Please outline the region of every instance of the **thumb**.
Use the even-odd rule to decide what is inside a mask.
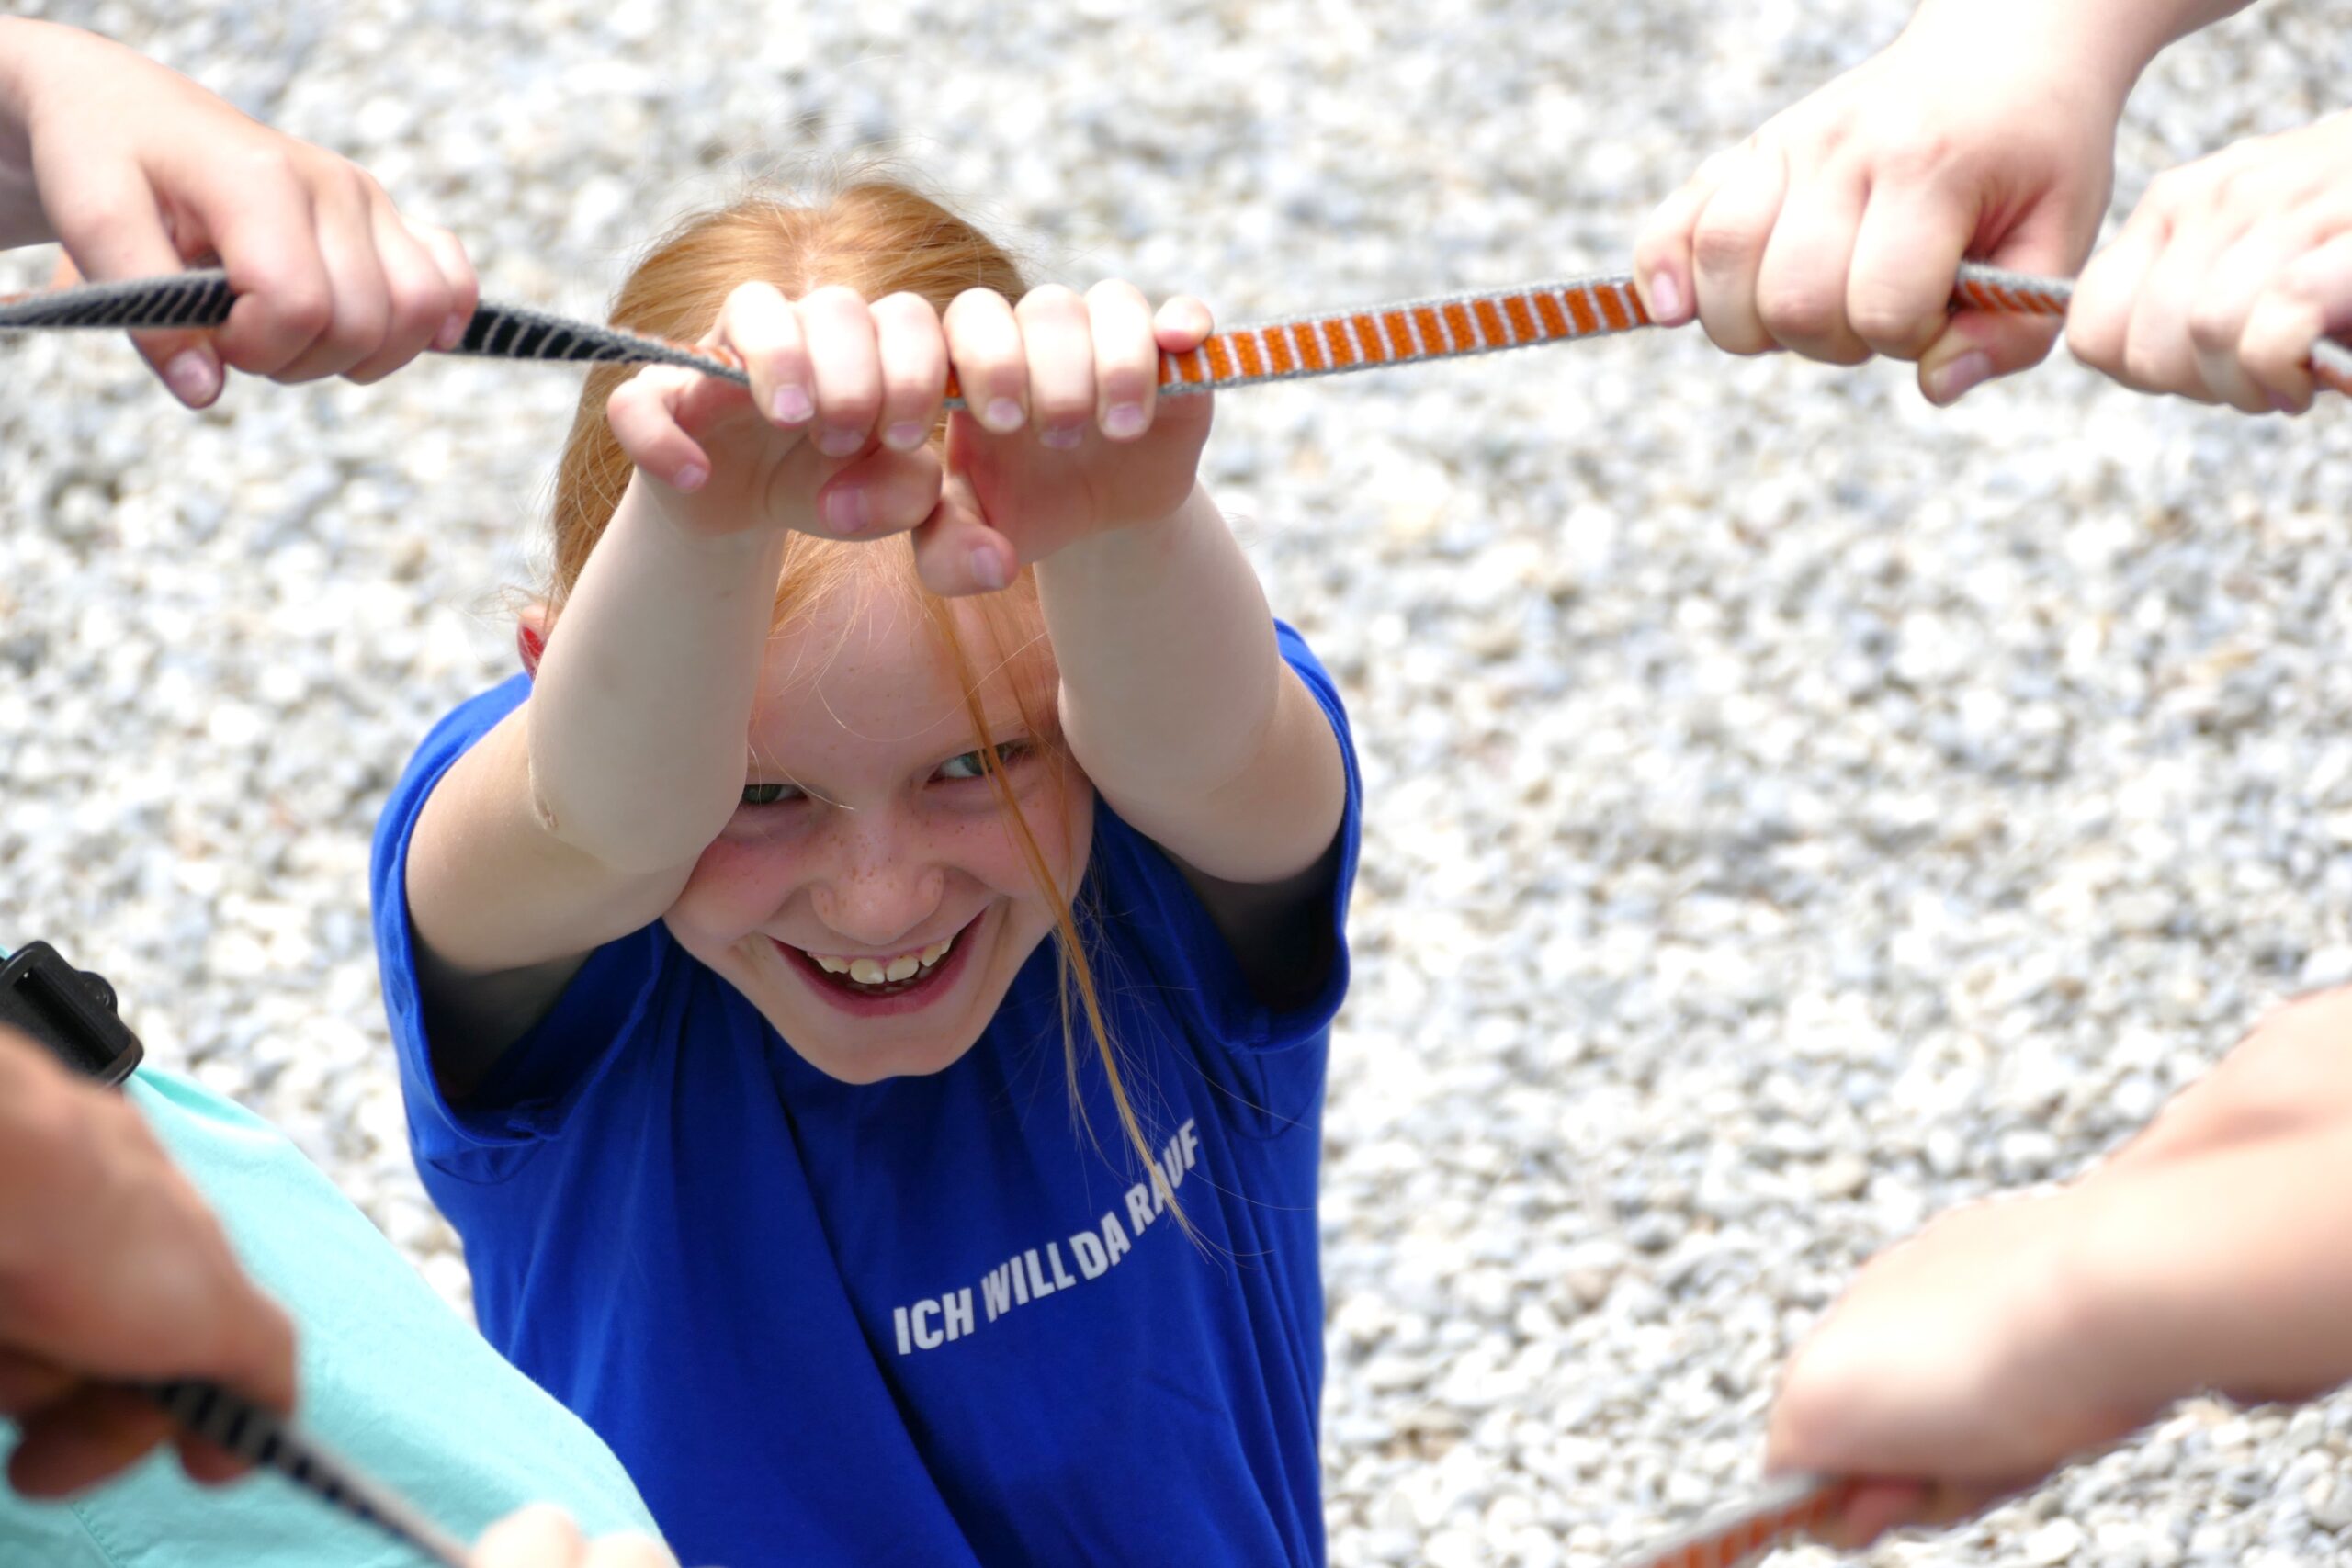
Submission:
[[[1962,309],[1955,311],[1918,359],[1918,387],[1932,403],[1949,405],[1984,380],[2031,367],[2047,356],[2064,327],[2062,316],[2009,314]],[[2104,201],[2070,203],[2054,196],[2044,197],[2013,228],[2000,237],[1981,258],[1998,267],[2041,276],[2072,277],[2088,252]],[[2087,221],[2071,209],[2087,210]]]
[[[68,259],[59,269],[63,287],[83,276],[96,282],[173,275],[184,270],[188,256],[202,254],[205,244],[193,234],[187,249],[175,242],[151,186],[134,166],[108,175],[82,175],[74,199],[55,204],[51,216]],[[219,397],[224,380],[220,361],[207,332],[185,330],[140,332],[130,334],[135,349],[179,400],[191,409],[206,408]]]
[[[938,505],[912,535],[918,573],[926,587],[944,597],[969,596],[1007,587],[1020,569],[1014,543],[987,522],[967,479],[953,474],[943,487]]]

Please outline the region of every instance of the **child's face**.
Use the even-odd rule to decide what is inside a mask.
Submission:
[[[804,1058],[829,1076],[853,1083],[943,1070],[974,1043],[1059,910],[1041,891],[973,750],[978,743],[954,673],[913,606],[846,592],[770,642],[750,731],[747,801],[701,858],[665,920],[683,946],[741,989]],[[999,669],[983,686],[983,708],[1023,814],[1059,886],[1073,889],[1084,871],[1094,795],[1064,750],[1040,747],[1023,724],[1010,674]],[[992,664],[978,615],[962,603],[952,608],[977,670]]]

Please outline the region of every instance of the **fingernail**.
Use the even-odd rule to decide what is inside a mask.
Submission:
[[[989,402],[982,415],[982,423],[995,434],[1008,434],[1019,428],[1025,417],[1020,404],[1012,399],[999,398]]]
[[[435,337],[433,347],[444,353],[454,349],[462,342],[470,321],[470,315],[463,312],[452,312]]]
[[[1680,321],[1683,308],[1678,285],[1671,275],[1662,270],[1652,275],[1650,295],[1653,316],[1662,323],[1672,324]]]
[[[845,457],[859,451],[865,443],[865,433],[854,430],[829,429],[820,433],[817,439],[817,445],[820,452],[830,457]]]
[[[1934,402],[1946,405],[1953,402],[1991,376],[1992,366],[1988,354],[1979,350],[1967,353],[1929,374],[1929,390]]]
[[[977,547],[971,551],[970,559],[973,577],[988,591],[1000,591],[1006,586],[1007,581],[1001,558],[994,549],[985,547]]]
[[[1107,412],[1102,422],[1105,434],[1114,438],[1123,439],[1139,434],[1146,427],[1145,412],[1139,403],[1121,403],[1113,406]]]
[[[771,394],[771,409],[774,419],[779,423],[798,424],[806,423],[813,413],[813,404],[806,389],[797,384],[785,384],[775,388]]]
[[[922,444],[928,434],[927,428],[920,423],[909,421],[891,423],[885,434],[885,443],[896,451],[910,451]]]
[[[189,408],[203,408],[220,393],[220,373],[217,365],[209,354],[199,349],[188,349],[173,357],[165,367],[164,379],[175,397]]]
[[[707,478],[707,471],[699,465],[686,464],[677,470],[673,480],[673,486],[680,491],[690,492],[701,487]]]
[[[832,490],[824,498],[823,506],[828,524],[838,533],[854,533],[863,530],[871,521],[871,502],[865,490],[856,486]]]
[[[1071,426],[1047,428],[1040,433],[1039,439],[1043,445],[1051,448],[1066,450],[1077,447],[1082,442],[1084,434],[1082,428]]]

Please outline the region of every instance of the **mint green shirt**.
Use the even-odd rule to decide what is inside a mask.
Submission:
[[[591,1537],[620,1530],[656,1533],[642,1501],[615,1457],[583,1424],[503,1360],[451,1310],[330,1181],[265,1121],[181,1077],[143,1070],[126,1087],[133,1101],[221,1221],[245,1269],[286,1307],[299,1327],[301,1421],[324,1445],[401,1494],[459,1539],[473,1540],[488,1524],[530,1501],[559,1503]],[[419,1568],[415,1553],[316,1501],[275,1474],[254,1474],[217,1489],[189,1483],[168,1450],[68,1503],[29,1504],[0,1483],[0,1563],[44,1568]],[[14,1428],[0,1421],[0,1460],[16,1443]]]

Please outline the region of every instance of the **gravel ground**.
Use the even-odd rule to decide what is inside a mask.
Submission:
[[[1283,612],[1322,649],[1355,712],[1369,794],[1355,990],[1336,1041],[1324,1214],[1330,1313],[1326,1461],[1334,1562],[1591,1565],[1753,1481],[1771,1371],[1862,1257],[1959,1199],[2080,1170],[2195,1076],[2275,998],[2352,976],[2352,666],[2341,501],[2352,488],[2352,423],[2334,406],[2294,424],[2133,398],[2062,363],[1936,414],[1898,368],[1731,361],[1686,333],[1228,397],[1207,460]],[[1114,274],[1204,294],[1228,320],[1620,265],[1637,219],[1701,157],[1892,35],[1908,7],[1887,0],[1655,1],[1578,18],[1529,0],[1074,1],[1035,17],[961,4],[223,3],[30,6],[135,42],[290,131],[346,152],[469,242],[492,295],[593,313],[652,228],[752,169],[884,142],[1069,282]],[[79,337],[0,349],[1,940],[40,934],[117,979],[152,1050],[283,1124],[455,1303],[465,1270],[410,1168],[367,932],[364,864],[372,817],[412,744],[440,712],[511,667],[511,620],[576,379],[564,370],[431,362],[377,388],[236,386],[218,411],[183,417],[118,343]],[[2136,1565],[2352,1558],[2352,1398],[2290,1412],[2188,1406],[2149,1438],[1945,1538],[1881,1547],[1870,1562]],[[2179,49],[2142,86],[2123,137],[2118,213],[2164,164],[2320,113],[2352,66],[2352,5],[2279,1]]]

